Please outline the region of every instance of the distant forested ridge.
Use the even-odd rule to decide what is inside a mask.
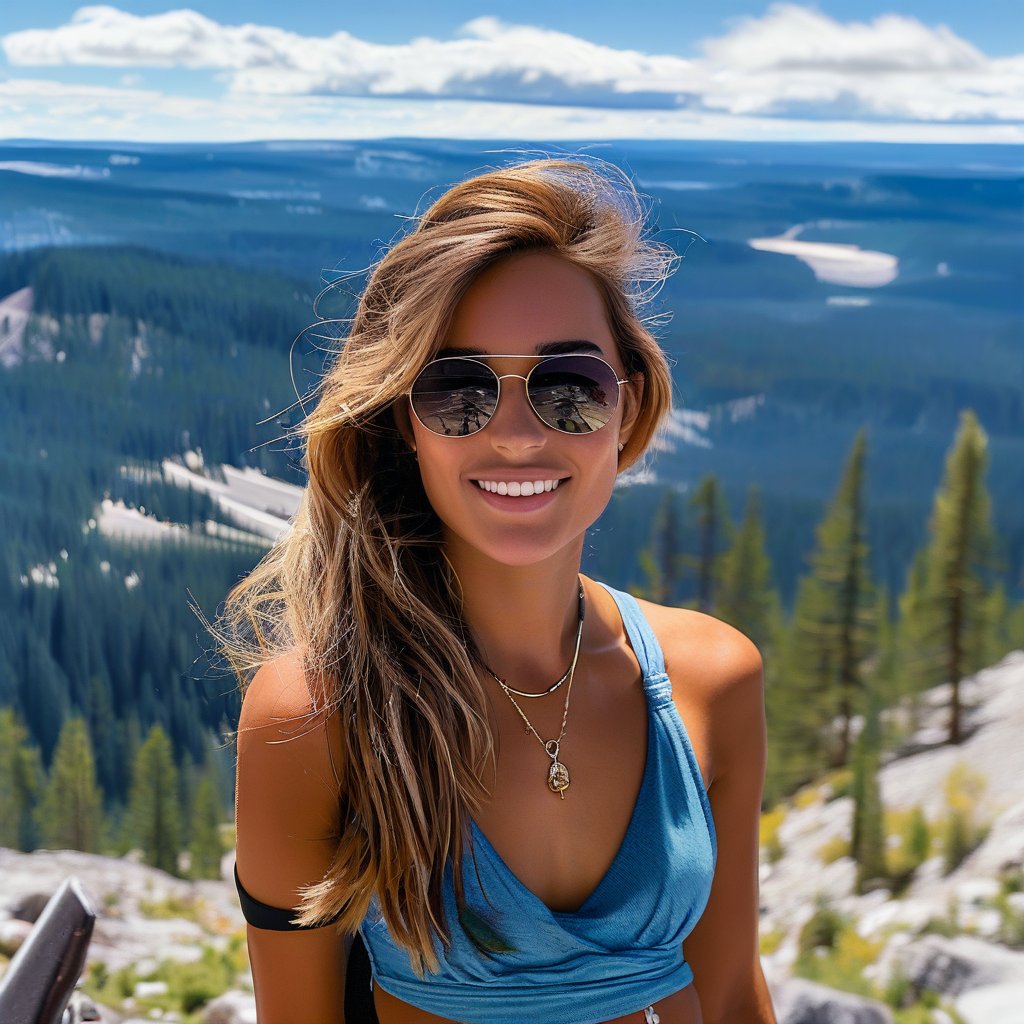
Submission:
[[[678,154],[654,147],[635,164],[659,192],[661,227],[699,227],[709,240],[693,247],[660,301],[674,316],[654,326],[673,364],[676,410],[644,474],[618,488],[584,543],[584,571],[662,602],[701,608],[732,622],[758,643],[765,657],[775,738],[767,793],[776,798],[823,769],[871,763],[849,728],[857,714],[917,693],[951,668],[934,636],[949,613],[970,633],[962,670],[1024,642],[1020,619],[1024,576],[1024,359],[1020,344],[1019,179],[975,183],[971,176],[865,173],[857,186],[833,179],[839,170],[785,166],[776,181],[738,179],[745,169],[701,156],[686,174],[724,179],[701,191],[668,187],[684,173]],[[140,807],[152,802],[138,774],[171,769],[183,814],[174,842],[196,845],[196,863],[214,863],[211,820],[229,815],[234,761],[221,736],[238,722],[236,682],[206,657],[211,641],[189,606],[190,596],[211,618],[227,591],[262,556],[267,544],[207,531],[224,516],[208,495],[165,481],[159,464],[197,450],[206,466],[252,467],[301,487],[301,454],[282,439],[322,371],[329,344],[307,335],[321,266],[368,263],[432,183],[464,172],[480,154],[406,146],[424,164],[389,158],[375,155],[334,156],[319,200],[226,197],[215,192],[237,170],[223,153],[204,167],[203,192],[166,188],[166,179],[185,180],[172,153],[123,171],[154,176],[134,186],[36,180],[3,172],[8,202],[51,224],[93,225],[102,243],[33,246],[0,254],[0,300],[30,288],[31,312],[22,332],[0,311],[0,609],[0,706],[13,716],[0,722],[0,808],[20,807],[9,843],[27,848],[57,834],[64,803],[47,793],[57,764],[66,779],[90,762],[97,788],[81,787],[81,834],[117,850],[141,839]],[[928,595],[940,569],[930,525],[951,451],[985,453],[976,496],[989,502],[987,562],[963,578],[975,597],[966,616],[941,611]],[[752,250],[747,238],[783,232],[800,221],[806,240],[838,238],[900,255],[901,276],[882,289],[826,285],[796,259]],[[117,536],[100,529],[104,499],[187,528],[161,542]],[[262,155],[246,165],[266,191],[282,160],[294,174],[297,157]],[[844,606],[829,580],[844,563],[863,586]],[[855,532],[841,525],[853,491],[859,493]],[[352,293],[345,291],[328,315],[350,315]],[[90,825],[97,792],[103,826]],[[846,646],[831,643],[839,620]]]
[[[21,343],[21,357],[1,372],[3,451],[0,458],[0,524],[4,532],[0,593],[0,705],[15,709],[48,766],[66,718],[83,715],[93,742],[96,777],[110,815],[128,806],[132,762],[149,729],[159,722],[169,738],[177,762],[194,775],[237,721],[238,699],[234,677],[214,672],[205,654],[211,642],[187,604],[190,595],[212,613],[228,588],[262,554],[259,545],[211,538],[201,527],[219,515],[208,496],[163,482],[159,460],[199,444],[208,459],[263,467],[298,482],[295,457],[258,447],[255,420],[290,405],[281,352],[311,319],[310,295],[279,275],[187,262],[180,257],[139,249],[71,248],[12,254],[0,260],[3,294],[31,287],[34,307]],[[186,525],[192,532],[158,544],[105,536],[96,526],[102,499],[122,502],[162,521]],[[231,750],[219,752],[219,802],[227,808],[232,794]]]

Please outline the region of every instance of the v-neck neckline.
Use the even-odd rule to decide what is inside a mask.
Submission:
[[[643,675],[642,679],[647,711],[647,730],[645,764],[642,780],[624,836],[608,868],[593,890],[578,909],[571,911],[561,911],[553,910],[531,890],[522,881],[512,870],[479,826],[474,818],[470,817],[470,824],[475,837],[481,841],[481,845],[498,867],[521,892],[541,906],[548,914],[557,919],[570,919],[583,915],[598,898],[617,870],[624,856],[633,834],[637,828],[641,810],[652,778],[655,740],[655,722],[647,675]]]

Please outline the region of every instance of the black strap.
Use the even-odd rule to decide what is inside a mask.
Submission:
[[[254,899],[243,887],[238,874],[236,861],[234,868],[234,878],[244,918],[249,924],[261,929],[276,931],[307,930],[332,924],[340,918],[342,911],[328,921],[315,925],[301,925],[290,922],[297,912],[293,909],[284,909],[271,906]]]

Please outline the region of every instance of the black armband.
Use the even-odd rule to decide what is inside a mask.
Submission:
[[[254,899],[244,888],[239,878],[236,861],[234,868],[234,879],[243,915],[246,921],[255,927],[266,930],[278,931],[307,930],[326,926],[335,923],[341,916],[341,911],[328,921],[314,925],[301,925],[292,923],[291,919],[296,915],[297,910],[273,907]]]

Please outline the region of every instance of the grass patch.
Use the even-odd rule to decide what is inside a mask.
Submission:
[[[147,918],[156,919],[183,919],[199,923],[203,907],[203,900],[191,895],[185,898],[170,896],[161,900],[154,900],[140,899],[138,905],[140,913]]]
[[[129,1012],[133,1017],[150,1016],[152,1011],[160,1011],[160,1015],[177,1014],[183,1024],[200,1024],[204,1007],[213,999],[236,986],[238,976],[247,969],[248,963],[244,937],[232,936],[222,950],[209,945],[204,946],[200,958],[192,963],[163,958],[155,970],[141,977],[133,965],[111,973],[101,961],[92,963],[82,980],[82,989],[92,998],[121,1012]],[[132,1005],[126,1006],[125,1001],[132,997],[139,981],[165,981],[168,989],[162,994],[132,999]]]
[[[826,803],[842,797],[852,795],[853,770],[848,767],[842,767],[829,772],[821,778],[819,784],[826,788]]]
[[[818,850],[818,855],[824,864],[830,864],[843,857],[850,856],[850,840],[841,836],[835,836],[830,839],[820,846]]]
[[[823,803],[820,783],[814,783],[803,787],[792,798],[794,806],[798,809],[802,810],[818,804]]]
[[[794,973],[799,976],[844,991],[875,999],[879,998],[876,987],[863,973],[865,968],[874,963],[884,946],[884,942],[866,939],[860,936],[852,926],[839,915],[835,915],[835,921],[828,924],[828,929],[832,931],[830,944],[815,945],[800,956],[794,966]]]
[[[787,813],[785,804],[780,803],[767,812],[763,812],[760,817],[759,844],[764,851],[769,863],[777,863],[785,853],[778,835],[779,829]]]
[[[991,827],[990,823],[979,822],[977,816],[987,785],[987,780],[984,774],[975,770],[964,760],[958,760],[946,776],[944,788],[948,812],[939,826],[945,874],[950,874],[983,841]]]
[[[759,951],[762,956],[767,956],[776,952],[785,937],[785,931],[780,929],[767,929],[759,932]]]

